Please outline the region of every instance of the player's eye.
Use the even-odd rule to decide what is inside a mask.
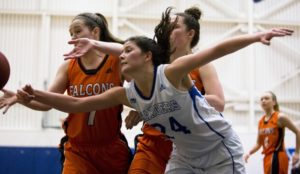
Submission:
[[[79,34],[81,31],[82,30],[75,30],[75,34]]]
[[[126,50],[125,48],[125,53],[128,53],[132,51],[132,49],[131,48],[127,48]]]

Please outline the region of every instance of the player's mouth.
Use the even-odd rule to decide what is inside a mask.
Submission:
[[[122,60],[121,65],[123,65],[127,64],[127,62],[123,61]]]

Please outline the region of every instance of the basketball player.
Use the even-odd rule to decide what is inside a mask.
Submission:
[[[171,140],[167,140],[164,135],[156,129],[145,123],[142,128],[143,134],[137,137],[138,142],[136,147],[136,151],[128,173],[131,174],[163,174],[172,150],[172,144]],[[192,48],[197,45],[199,39],[200,25],[198,21],[201,15],[201,11],[196,6],[188,9],[183,13],[177,13],[178,19],[176,26],[171,35],[171,44],[175,51],[171,56],[171,62],[182,56],[192,53]],[[225,104],[223,91],[216,72],[213,65],[209,63],[209,64],[203,66],[195,69],[189,74],[196,87],[204,96],[210,105],[220,112],[222,112]],[[131,128],[131,127],[139,122],[135,122],[135,120],[139,120],[137,114],[127,116],[125,120],[127,127]]]
[[[122,105],[116,105],[116,106],[100,110],[96,109],[89,112],[74,112],[70,113],[63,125],[66,135],[63,139],[64,151],[65,159],[63,169],[63,174],[75,174],[79,173],[84,174],[123,174],[127,173],[130,163],[130,150],[124,137],[120,130],[122,121],[121,119]],[[113,55],[108,55],[96,50],[92,50],[80,58],[66,61],[62,64],[58,71],[55,79],[48,91],[63,94],[67,89],[68,95],[80,98],[87,96],[98,95],[114,87],[123,85],[120,74],[120,59],[113,56],[121,53],[116,53]],[[85,38],[110,42],[121,42],[113,36],[108,29],[107,22],[104,16],[100,14],[87,13],[83,13],[76,16],[72,21],[70,28],[70,34],[72,39]],[[36,102],[24,103],[27,101],[18,101],[22,104],[33,109],[40,110],[48,110],[53,107]],[[4,91],[7,104],[6,111],[12,103],[11,100],[15,100],[16,96],[12,93],[8,91]]]
[[[173,141],[174,147],[166,168],[165,173],[245,173],[242,156],[243,154],[242,146],[238,137],[231,127],[231,125],[223,118],[221,114],[208,104],[206,100],[194,86],[192,82],[187,75],[191,71],[196,68],[216,59],[236,51],[250,44],[258,42],[268,45],[273,37],[280,37],[292,34],[293,31],[286,29],[274,29],[269,31],[234,37],[221,42],[214,46],[197,53],[180,57],[167,66],[162,64],[169,63],[171,49],[170,51],[169,37],[177,21],[170,23],[170,9],[166,10],[161,23],[157,26],[155,31],[158,44],[153,40],[145,37],[131,37],[125,42],[123,51],[121,55],[121,72],[133,79],[128,87],[115,87],[99,95],[82,98],[78,98],[54,93],[35,90],[29,85],[18,91],[18,95],[24,95],[38,101],[54,107],[65,112],[88,112],[97,109],[109,108],[116,105],[123,104],[133,108],[140,112],[142,119],[152,126],[164,133],[168,139]]]
[[[264,161],[264,174],[288,174],[288,157],[286,151],[284,142],[285,128],[287,128],[294,132],[296,136],[296,144],[295,153],[292,159],[293,167],[299,160],[300,136],[300,131],[292,121],[285,114],[280,112],[276,96],[273,92],[269,91],[264,93],[261,97],[261,106],[265,113],[260,120],[258,126],[258,133],[257,142],[253,148],[245,155],[245,161],[247,162],[251,154],[252,154],[259,150],[261,146],[263,147]]]

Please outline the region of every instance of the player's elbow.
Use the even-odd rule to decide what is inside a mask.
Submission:
[[[217,111],[222,112],[224,111],[225,107],[224,105],[217,105],[215,108]]]
[[[217,107],[217,109],[219,112],[223,112],[225,108],[225,105],[221,105]]]
[[[225,108],[225,100],[221,98],[220,97],[217,101],[216,106],[216,110],[220,112],[223,112]]]

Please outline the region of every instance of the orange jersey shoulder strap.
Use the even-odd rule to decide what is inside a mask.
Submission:
[[[196,87],[203,95],[205,94],[205,90],[201,79],[200,74],[199,68],[195,68],[197,69],[192,70],[189,74],[193,81]]]

